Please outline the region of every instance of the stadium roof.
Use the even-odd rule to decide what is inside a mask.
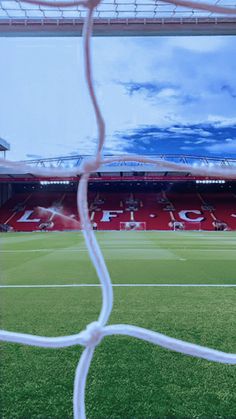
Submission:
[[[6,141],[0,137],[0,151],[6,151],[10,150],[10,144]]]
[[[153,164],[149,164],[132,161],[127,162],[123,161],[118,161],[100,166],[97,172],[91,175],[92,178],[103,180],[107,177],[116,179],[135,176],[144,177],[158,177],[168,179],[169,177],[174,178],[189,178],[193,177],[188,166],[207,168],[215,167],[228,168],[228,169],[236,167],[236,159],[216,158],[202,156],[162,154],[163,155],[145,156],[162,162],[160,168]],[[0,166],[0,181],[39,181],[40,177],[33,174],[38,169],[61,169],[65,174],[65,170],[78,169],[78,176],[80,175],[80,168],[84,161],[91,159],[91,156],[84,156],[79,155],[75,156],[70,156],[33,160],[29,160],[21,163],[27,164],[27,168],[12,167],[6,168]],[[165,162],[172,162],[182,165],[181,169],[171,170],[165,166]],[[51,176],[44,177],[50,179],[65,179],[64,173],[62,176]],[[75,177],[70,180],[75,180],[79,178]],[[105,158],[112,156],[103,156]],[[183,169],[186,164],[186,170]]]
[[[156,155],[150,155],[142,156],[154,159],[154,160],[169,161],[181,164],[202,166],[206,166],[217,165],[229,167],[236,166],[236,159],[216,157],[199,156],[182,154],[177,155],[175,154],[160,154]],[[24,163],[26,163],[34,167],[57,168],[70,169],[70,168],[79,167],[85,161],[91,158],[91,156],[85,155],[77,155],[73,156],[64,156],[52,158],[45,158],[25,161]],[[104,172],[110,172],[111,170],[115,172],[120,172],[127,171],[127,169],[132,169],[132,171],[141,171],[139,170],[151,171],[156,170],[156,166],[149,164],[139,162],[133,161],[125,161],[115,162],[104,165],[100,167],[99,171]],[[109,156],[104,156],[104,159],[114,156],[107,155]]]

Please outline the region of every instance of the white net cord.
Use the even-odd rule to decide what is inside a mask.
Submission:
[[[85,404],[85,392],[87,376],[95,348],[104,337],[112,335],[124,335],[134,337],[180,353],[216,362],[227,364],[236,364],[236,353],[231,354],[193,344],[163,335],[159,333],[135,326],[123,324],[106,326],[113,306],[113,291],[110,276],[104,259],[89,220],[87,199],[88,181],[91,172],[96,172],[100,165],[117,161],[135,161],[154,164],[159,167],[163,166],[170,169],[191,169],[192,174],[203,175],[220,176],[226,178],[235,178],[236,169],[232,168],[225,169],[216,166],[209,169],[200,167],[182,166],[175,163],[159,161],[138,156],[113,157],[103,160],[101,155],[105,139],[105,124],[95,94],[91,66],[90,45],[93,12],[100,0],[75,1],[65,2],[29,0],[23,2],[38,5],[46,5],[50,7],[62,7],[81,6],[87,8],[87,17],[85,21],[83,37],[84,41],[85,71],[89,94],[91,99],[98,127],[98,141],[96,156],[89,161],[84,163],[80,170],[76,169],[63,171],[61,170],[33,168],[21,163],[0,160],[0,166],[17,169],[22,172],[27,168],[28,172],[42,176],[63,176],[67,177],[80,174],[81,176],[78,189],[77,202],[84,237],[91,260],[96,270],[102,289],[102,307],[98,320],[88,325],[86,330],[74,335],[58,337],[49,337],[37,336],[0,330],[0,340],[8,342],[48,348],[61,348],[76,345],[81,345],[85,347],[76,370],[74,382],[73,405],[74,419],[86,419]],[[171,3],[175,5],[221,13],[236,14],[236,8],[229,8],[195,2],[180,0],[161,0],[166,3]]]

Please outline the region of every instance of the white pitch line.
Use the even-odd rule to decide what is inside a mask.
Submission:
[[[236,287],[236,284],[112,284],[113,287],[219,287],[223,288],[232,287]],[[0,285],[0,288],[63,288],[84,287],[99,287],[100,289],[101,285],[99,284],[53,284],[51,285]]]
[[[122,247],[115,245],[110,245],[108,246],[104,246],[101,248],[105,251],[113,251],[115,252],[124,250],[133,252],[142,251],[151,251],[158,252],[160,251],[165,252],[165,251],[172,252],[176,251],[199,252],[203,252],[207,251],[212,252],[235,252],[236,249],[231,249],[233,248],[228,249],[226,248],[222,249],[210,248],[193,248],[195,249],[187,248],[189,249],[179,247],[175,248],[171,248],[165,247],[167,248],[153,247],[145,247],[145,248],[137,246],[137,247],[122,246]],[[43,253],[48,252],[81,253],[88,253],[86,248],[77,247],[79,248],[67,249],[54,248],[36,249],[21,249],[9,250],[11,249],[5,250],[0,249],[0,255],[1,253],[5,254],[8,253],[12,254],[17,253]],[[184,259],[178,259],[181,260],[186,260]]]

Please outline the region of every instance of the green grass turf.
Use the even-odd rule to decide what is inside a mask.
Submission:
[[[96,235],[102,247],[105,258],[114,283],[206,283],[236,283],[235,267],[236,241],[236,234],[231,232],[210,233],[178,232],[117,232],[105,233],[101,232]],[[21,234],[4,235],[0,242],[1,256],[1,284],[57,284],[80,283],[96,283],[97,279],[95,271],[88,257],[81,233],[49,233]]]
[[[222,365],[181,355],[132,338],[112,336],[107,338],[97,347],[88,378],[86,397],[87,414],[89,419],[179,418],[187,417],[202,418],[236,418],[236,367]],[[236,233],[111,232],[96,234],[103,249],[114,283],[236,283],[235,267]],[[115,303],[109,323],[129,323],[155,330],[175,337],[229,352],[236,352],[236,288],[134,288],[114,288]],[[62,419],[72,418],[72,393],[75,368],[83,349],[78,347],[56,350],[26,347],[18,344],[3,344],[1,360],[1,419],[23,418]],[[1,236],[1,284],[41,284],[98,283],[96,275],[87,256],[81,235],[77,233],[11,234]],[[13,331],[53,336],[76,333],[84,328],[88,323],[97,319],[101,304],[101,291],[97,288],[21,289],[0,289],[2,313],[1,327]]]

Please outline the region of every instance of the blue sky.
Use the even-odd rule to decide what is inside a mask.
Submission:
[[[93,68],[96,90],[106,123],[107,132],[105,153],[112,154],[133,153],[148,154],[169,153],[236,157],[236,37],[149,37],[143,38],[93,38]],[[0,136],[9,142],[12,147],[7,157],[14,160],[30,158],[94,153],[96,145],[96,126],[84,79],[82,45],[82,38],[0,38],[1,63],[0,70]]]

